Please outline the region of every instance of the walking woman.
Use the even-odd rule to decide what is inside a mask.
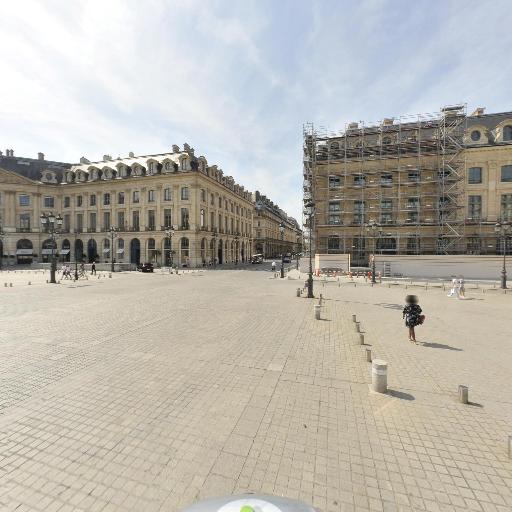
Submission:
[[[412,295],[407,295],[405,300],[406,304],[403,310],[403,318],[405,318],[405,324],[409,330],[409,341],[416,343],[415,332],[415,326],[419,325],[423,323],[424,316],[420,314],[423,312],[421,308],[418,304],[418,300],[416,296]]]

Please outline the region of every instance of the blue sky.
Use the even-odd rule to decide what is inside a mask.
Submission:
[[[512,110],[511,89],[512,7],[511,1],[303,1],[115,0],[89,1],[23,1],[2,2],[0,61],[0,148],[14,148],[17,156],[34,156],[42,150],[48,159],[75,162],[83,155],[94,161],[106,154],[126,156],[130,150],[138,154],[163,152],[184,141],[250,190],[261,190],[292,215],[300,219],[302,171],[302,124],[309,121],[338,130],[351,121],[373,121],[406,113],[435,111],[447,103],[466,102],[470,111],[481,105],[492,111]]]

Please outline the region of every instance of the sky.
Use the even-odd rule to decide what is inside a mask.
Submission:
[[[303,124],[309,122],[337,131],[352,121],[371,122],[403,114],[433,112],[447,104],[466,103],[469,113],[481,105],[489,112],[512,111],[511,90],[512,2],[508,0],[417,0],[319,1],[291,0],[82,0],[5,0],[1,5],[0,36],[0,149],[13,148],[16,156],[35,157],[40,150],[47,159],[75,163],[82,155],[94,161],[109,153],[112,157],[171,151],[171,145],[186,143],[249,190],[263,192],[289,214],[301,220]]]

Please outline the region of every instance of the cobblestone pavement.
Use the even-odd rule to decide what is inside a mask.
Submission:
[[[470,290],[466,302],[447,298],[442,289],[415,289],[428,320],[418,331],[419,345],[409,344],[401,316],[404,288],[316,282],[316,292],[325,296],[321,322],[313,319],[312,300],[294,296],[300,281],[273,279],[258,266],[258,271],[218,271],[173,275],[131,273],[75,283],[26,285],[23,274],[12,288],[0,288],[0,511],[175,511],[195,500],[217,495],[255,491],[302,499],[322,511],[512,511],[512,463],[507,454],[507,436],[512,433],[512,404],[510,322],[511,296]],[[369,393],[370,367],[351,321],[351,315],[356,312],[373,355],[389,361],[389,394]],[[457,385],[469,384],[471,405],[457,403]]]

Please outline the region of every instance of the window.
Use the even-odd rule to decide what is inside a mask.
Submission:
[[[132,198],[133,198],[132,202],[135,203],[139,203],[140,199],[140,195],[139,191],[133,191],[133,193]]]
[[[382,199],[380,205],[381,209],[384,210],[388,210],[392,209],[392,200],[390,199]]]
[[[333,189],[340,188],[341,186],[341,177],[339,176],[329,176],[329,185],[328,183],[329,189]]]
[[[328,237],[328,252],[336,252],[340,251],[341,247],[340,241],[341,243],[341,241],[339,237]]]
[[[70,198],[69,196],[65,196],[64,199],[64,206],[62,207],[66,208],[69,208],[70,206]]]
[[[55,203],[54,198],[53,196],[47,196],[43,198],[43,207],[46,208],[54,208]]]
[[[380,217],[380,223],[383,224],[389,224],[393,223],[392,213],[390,212],[381,212]]]
[[[206,210],[202,209],[200,211],[200,226],[204,228],[205,224],[205,211]]]
[[[19,205],[22,206],[30,206],[30,196],[28,195],[20,195],[19,198]]]
[[[164,201],[171,201],[172,199],[172,192],[171,188],[167,188],[165,189],[164,190]]]
[[[106,206],[110,205],[110,193],[104,193],[103,198],[103,205]]]
[[[119,211],[117,214],[117,227],[120,229],[124,229],[125,225],[125,212],[123,211]]]
[[[469,237],[467,240],[467,254],[480,254],[481,252],[481,239],[478,237]]]
[[[154,168],[154,162],[149,162],[148,164],[148,168],[149,174],[152,174],[154,170],[155,166]]]
[[[384,137],[382,141],[383,144],[386,145],[391,144],[391,138],[389,137]]]
[[[468,183],[471,184],[475,184],[482,183],[482,168],[480,167],[472,167],[468,169]]]
[[[171,163],[168,161],[166,161],[164,166],[165,170],[170,170],[171,168]]]
[[[479,141],[481,137],[481,134],[479,130],[473,130],[471,133],[471,140],[477,142],[475,141]]]
[[[83,199],[82,195],[78,195],[76,198],[76,203],[77,207],[82,207],[83,203]]]
[[[420,202],[418,197],[412,197],[408,198],[406,207],[409,209],[418,210],[420,206]]]
[[[89,220],[89,231],[95,232],[96,230],[96,213],[90,213]]]
[[[412,171],[408,173],[408,181],[411,182],[419,182],[420,180],[420,172],[418,171]]]
[[[340,212],[341,210],[341,202],[339,201],[330,201],[329,204],[329,212]]]
[[[234,213],[234,207],[233,203],[230,203],[230,207],[231,213]]]
[[[139,211],[133,211],[132,214],[132,229],[136,231],[139,231],[140,227],[140,220]]]
[[[110,212],[104,212],[103,215],[103,228],[106,232],[111,226],[111,221]]]
[[[83,231],[83,215],[81,214],[76,214],[76,227],[75,229],[80,232]]]
[[[27,213],[20,215],[20,231],[23,232],[29,232],[30,230],[30,219],[31,215]]]
[[[420,248],[420,239],[417,237],[412,237],[407,239],[407,254],[419,254]]]
[[[503,141],[512,141],[512,125],[508,125],[503,128]]]
[[[381,174],[380,182],[381,186],[391,186],[393,182],[393,179],[391,174],[383,174],[382,176]]]
[[[227,212],[228,210],[228,201],[226,200],[224,200],[224,207]]]
[[[148,213],[148,226],[149,230],[154,231],[155,229],[155,211],[153,210],[149,210]]]
[[[187,187],[182,187],[181,190],[181,200],[188,200],[189,198],[189,188]]]
[[[118,195],[118,204],[124,204],[125,202],[125,193],[123,192],[119,192]]]
[[[512,219],[512,194],[503,194],[501,197],[501,212],[500,214],[501,220],[506,221],[511,221]]]
[[[96,195],[91,195],[90,198],[90,206],[95,206],[96,204]]]
[[[165,209],[164,212],[164,226],[167,227],[171,227],[172,225],[172,210],[170,209]]]
[[[212,230],[215,226],[215,221],[214,223],[215,218],[214,216],[214,212],[210,212],[210,227]]]
[[[359,213],[360,213],[364,212],[365,202],[360,200],[356,200],[358,201],[354,201],[354,212]]]
[[[213,205],[215,204],[214,199],[214,194],[211,194],[211,199],[210,204]]]
[[[468,197],[468,220],[480,220],[482,211],[482,197],[479,195],[473,195]]]
[[[206,202],[206,193],[204,189],[201,189],[201,200],[202,202]]]
[[[181,161],[181,170],[186,170],[187,166],[187,159],[185,158],[184,157]]]
[[[148,202],[155,202],[155,191],[153,190],[149,190],[148,193]]]
[[[501,167],[501,182],[512,182],[512,165],[506,165]]]
[[[69,214],[65,214],[63,217],[63,230],[69,232],[70,230],[70,216]]]
[[[357,175],[353,177],[354,182],[354,186],[364,186],[366,181],[366,177],[363,175]]]
[[[328,224],[333,225],[340,225],[341,223],[341,216],[338,214],[330,214],[328,218]]]
[[[221,208],[222,208],[222,199],[220,196],[218,199],[218,207]]]
[[[187,208],[181,208],[181,228],[184,229],[189,229],[189,213]]]

